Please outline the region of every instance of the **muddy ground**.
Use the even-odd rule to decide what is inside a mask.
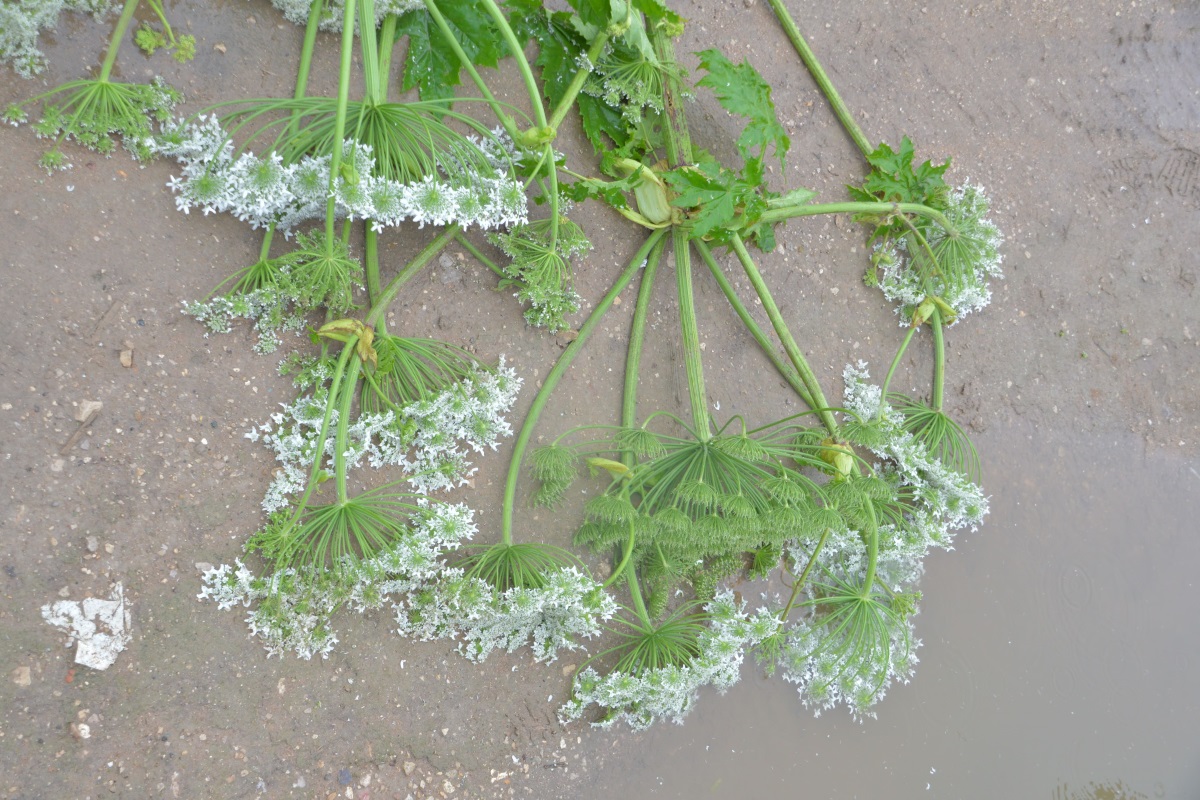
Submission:
[[[237,616],[197,602],[200,564],[230,562],[257,523],[273,459],[242,435],[292,394],[271,357],[254,356],[248,331],[208,338],[179,308],[256,255],[259,238],[234,219],[179,215],[166,184],[173,167],[69,151],[76,168],[49,178],[34,165],[41,148],[29,129],[0,131],[0,225],[4,334],[0,358],[0,595],[0,796],[16,798],[151,797],[593,797],[618,784],[634,795],[666,790],[644,751],[648,740],[686,762],[706,759],[695,731],[721,731],[723,712],[709,712],[686,736],[558,726],[554,714],[580,656],[538,666],[524,650],[471,665],[445,644],[398,639],[386,614],[339,619],[340,648],[326,660],[268,659]],[[912,137],[922,158],[954,158],[951,179],[986,185],[1005,236],[1005,273],[991,307],[948,332],[948,402],[979,442],[995,507],[1055,476],[1046,465],[1089,442],[1121,442],[1109,473],[1115,492],[1143,484],[1119,478],[1152,462],[1193,465],[1200,448],[1200,315],[1196,299],[1200,196],[1200,6],[1193,2],[953,3],[819,3],[795,1],[789,6],[872,140]],[[865,233],[846,218],[789,224],[761,264],[828,392],[836,397],[842,365],[863,358],[883,373],[901,334],[879,293],[862,285]],[[771,82],[794,148],[778,186],[806,185],[832,201],[864,173],[861,161],[761,1],[681,4],[688,25],[679,52],[720,45],[732,59],[749,58]],[[262,0],[178,0],[169,11],[198,37],[197,59],[186,68],[124,48],[119,67],[131,81],[161,73],[187,94],[189,110],[236,97],[289,93],[300,32]],[[394,329],[456,341],[490,360],[506,353],[526,382],[521,410],[561,349],[561,339],[525,327],[518,309],[488,272],[452,252],[396,302]],[[696,288],[711,400],[723,411],[766,421],[793,404],[711,283],[701,277]],[[616,308],[559,390],[540,428],[552,435],[581,422],[614,420],[631,303]],[[102,596],[120,580],[132,611],[133,641],[106,672],[74,667],[63,637],[40,619],[43,603]],[[66,17],[47,49],[54,66],[42,80],[0,79],[0,101],[5,104],[82,73],[100,60],[109,27]],[[597,246],[577,277],[580,295],[595,301],[640,242],[619,217],[587,206],[577,216]],[[664,292],[656,309],[645,396],[663,408],[687,401],[682,366],[670,347],[674,308]],[[481,460],[474,487],[459,494],[477,510],[483,538],[497,535],[506,448]],[[738,123],[702,98],[691,116],[695,140],[727,155]],[[566,542],[570,517],[524,509],[517,525],[551,540]],[[976,568],[985,551],[971,539],[936,565],[942,577]],[[429,236],[426,230],[388,237],[383,257],[395,265]],[[898,388],[916,391],[928,381],[927,349],[915,349]],[[747,796],[737,759],[706,796]],[[924,608],[935,619],[972,592],[968,580],[950,597],[927,593]],[[793,704],[788,719],[815,736],[834,723]],[[1184,767],[1162,796],[1188,797],[1200,776]],[[76,411],[85,400],[102,401],[104,410],[78,437]],[[748,708],[758,701],[738,687],[720,702]],[[589,151],[568,131],[573,164],[588,165]],[[909,728],[933,723],[896,711]],[[927,644],[922,659],[936,664],[940,653]],[[328,41],[318,64],[330,75]],[[986,796],[985,783],[959,796]]]

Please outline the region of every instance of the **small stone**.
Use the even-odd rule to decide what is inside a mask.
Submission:
[[[91,730],[89,725],[85,723],[73,723],[69,726],[72,736],[78,740],[85,740],[91,738]]]
[[[448,736],[449,730],[451,729],[447,728],[442,728],[441,731],[442,736],[444,737]]]
[[[121,366],[125,368],[131,368],[133,364],[133,349],[125,349],[120,352],[119,358]]]
[[[350,784],[352,780],[352,775],[350,769],[340,769],[337,778],[339,785],[346,786]]]
[[[69,597],[70,591],[68,586],[64,586],[57,593],[59,597],[65,598]]]
[[[201,573],[202,575],[214,569],[214,565],[209,562],[205,562],[196,562],[194,565],[197,571]]]
[[[445,780],[442,785],[442,790],[448,795],[452,794],[457,790],[453,783],[449,780]]]
[[[213,45],[213,50],[222,54],[225,54],[227,51],[227,47],[222,43],[217,43]]]
[[[65,464],[65,460],[61,458],[57,458],[52,460],[50,464],[50,468],[51,472],[58,473],[63,471]]]
[[[84,400],[79,403],[74,415],[74,419],[79,422],[83,422],[87,420],[94,414],[102,410],[104,404],[100,401],[90,400]]]
[[[416,766],[415,762],[409,761],[405,761],[402,768],[405,776],[411,776],[415,770]]]
[[[97,536],[86,536],[86,548],[89,553],[96,553],[99,549],[99,541]]]
[[[20,666],[9,672],[12,682],[21,687],[26,687],[30,686],[32,681],[30,668],[27,666]]]
[[[562,667],[562,675],[565,677],[569,676],[573,674],[577,668],[575,664],[567,664]]]
[[[613,303],[614,306],[620,306],[623,302],[621,297],[619,295],[614,298]]]
[[[112,554],[115,550],[115,545],[112,543],[104,543],[104,549],[107,554]]]

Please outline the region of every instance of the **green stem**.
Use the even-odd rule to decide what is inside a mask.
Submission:
[[[758,218],[759,223],[772,224],[797,217],[844,213],[857,214],[861,213],[872,214],[892,213],[897,214],[916,214],[931,219],[946,231],[950,237],[958,236],[957,230],[944,214],[923,204],[913,203],[867,202],[846,201],[835,203],[794,205],[770,208]]]
[[[476,69],[472,60],[463,49],[434,0],[425,0],[425,6],[437,25],[447,43],[480,92],[511,138],[517,140],[520,133],[513,118],[503,110],[503,106],[495,97]]]
[[[817,413],[831,435],[836,434],[837,426],[817,379],[795,341],[771,295],[769,290],[758,269],[740,237],[734,232],[731,241],[732,245],[760,299],[777,335],[781,341],[785,351],[809,392],[812,401],[811,406]]]
[[[819,554],[830,534],[830,528],[826,528],[823,532],[806,565],[800,576],[795,579],[789,599],[779,616],[780,622],[785,622],[794,606],[797,599],[806,582],[809,575],[815,564]]]
[[[311,71],[312,58],[315,46],[316,37],[319,30],[319,23],[325,0],[312,0],[309,12],[300,58],[294,95],[294,100],[301,100],[306,94],[308,81]],[[294,132],[300,115],[294,112],[290,129]]]
[[[891,363],[890,367],[883,383],[881,391],[880,406],[876,418],[882,417],[883,408],[887,401],[888,389],[902,357],[910,343],[916,330],[916,327],[910,327],[901,345]]]
[[[369,103],[373,104],[382,102],[387,98],[379,96],[381,81],[379,70],[378,39],[374,24],[375,17],[374,13],[373,0],[358,0],[361,4],[359,18],[360,30],[359,35],[362,63],[364,90],[364,105]]]
[[[700,240],[694,240],[693,242],[731,306],[747,330],[756,341],[762,351],[781,375],[810,409],[817,408],[795,369],[781,358],[765,333],[751,315],[738,296],[706,243]]]
[[[422,269],[453,240],[460,230],[459,226],[453,225],[447,227],[399,272],[379,293],[378,298],[373,299],[372,306],[364,321],[368,327],[377,327],[385,317],[386,310],[393,301],[401,288],[416,274]]]
[[[368,220],[365,226],[364,241],[364,251],[365,273],[368,298],[368,306],[373,308],[376,304],[382,293],[378,255],[378,234]],[[380,317],[375,327],[378,333],[386,333],[386,323],[384,317]]]
[[[455,238],[457,243],[465,249],[481,263],[488,268],[498,276],[502,278],[508,277],[504,271],[460,233]]]
[[[298,521],[318,483],[318,478],[325,455],[325,446],[334,403],[337,398],[348,360],[354,353],[357,337],[353,337],[344,346],[333,373],[325,412],[316,442],[316,450],[304,493],[297,504],[291,519],[292,524]]]
[[[339,84],[334,136],[330,166],[329,198],[327,202],[326,217],[326,231],[328,252],[332,256],[333,246],[336,202],[334,193],[339,174],[343,152],[343,144],[347,114],[354,42],[355,14],[357,3],[353,0],[346,0],[343,22]]]
[[[668,72],[667,78],[664,84],[664,128],[668,165],[672,168],[693,163],[693,157],[686,115],[682,103],[683,94],[679,75],[673,70]],[[655,52],[661,63],[671,64],[676,63],[673,42],[661,27],[652,26],[649,32]]]
[[[126,0],[107,49],[105,58],[102,64],[98,77],[98,82],[107,82],[110,77],[122,40],[127,32],[139,2],[139,0]]]
[[[944,376],[945,350],[941,311],[936,306],[930,318],[930,322],[934,345],[934,367],[931,406],[935,412],[941,413],[944,403]]]
[[[698,440],[702,442],[707,441],[711,435],[707,398],[704,380],[692,281],[690,250],[686,231],[678,227],[672,227],[672,240],[675,260],[681,332],[681,345],[683,352],[694,431]]]
[[[334,464],[338,502],[345,504],[348,500],[346,477],[347,472],[345,454],[347,446],[347,437],[352,403],[355,395],[358,376],[362,366],[361,358],[352,357],[349,369],[344,379],[346,384],[342,391],[339,403],[337,427],[335,437]]]
[[[496,24],[516,63],[527,91],[537,125],[543,129],[548,127],[544,106],[530,66],[524,54],[524,50],[500,8],[493,0],[482,0],[481,4]],[[427,6],[431,0],[426,0]]]
[[[630,330],[625,370],[621,422],[622,427],[631,428],[637,425],[637,395],[641,361],[649,303],[651,298],[655,277],[660,263],[662,250],[665,243],[665,237],[661,237],[651,252],[641,279],[637,301]],[[622,459],[628,466],[632,466],[632,454],[627,452]]]
[[[384,19],[379,32],[379,63],[378,72],[380,79],[378,98],[379,103],[386,102],[390,84],[390,75],[392,58],[395,47],[396,37],[396,31],[399,19],[396,14],[388,14]]]
[[[598,303],[580,329],[577,338],[568,345],[546,377],[531,405],[515,442],[506,481],[502,513],[502,540],[505,545],[512,546],[512,522],[517,483],[524,452],[536,426],[539,417],[559,381],[616,298],[627,286],[662,236],[661,232],[656,231],[650,235],[609,291]]]
[[[644,602],[635,570],[626,571],[627,581],[636,613],[646,627],[649,628],[653,626]]]
[[[850,137],[864,155],[868,155],[874,150],[825,72],[781,0],[767,0],[803,62],[832,106],[835,113]]]
[[[584,84],[592,71],[592,67],[600,58],[609,40],[609,35],[606,29],[598,35],[591,45],[586,55],[588,62],[587,68],[581,68],[576,73],[550,117],[548,124],[551,129],[557,130],[569,112]]]
[[[879,545],[878,523],[873,500],[869,497],[865,497],[865,507],[868,513],[868,527],[866,544],[868,553],[868,563],[862,593],[863,598],[868,598],[872,592],[875,579],[878,557]]]

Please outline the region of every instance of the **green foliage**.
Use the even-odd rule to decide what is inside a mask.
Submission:
[[[50,170],[66,168],[66,159],[58,149],[58,143],[71,140],[104,155],[110,155],[117,147],[113,137],[118,137],[133,156],[143,160],[152,157],[147,143],[152,139],[154,124],[166,121],[177,103],[182,99],[178,92],[162,83],[144,84],[119,83],[104,79],[88,79],[69,82],[18,106],[10,106],[5,113],[5,119],[12,122],[23,121],[25,117],[24,106],[39,100],[43,101],[42,116],[33,126],[39,138],[56,139],[55,145],[43,159],[42,165]]]
[[[904,417],[902,428],[924,444],[931,455],[943,464],[961,473],[975,483],[981,483],[981,467],[978,453],[969,438],[958,423],[941,410],[934,410],[923,403],[898,393],[889,393],[888,400]]]
[[[520,543],[512,544],[500,542],[493,545],[470,546],[465,550],[469,553],[458,566],[464,569],[468,577],[479,578],[501,592],[514,588],[541,589],[547,585],[547,576],[557,569],[579,563],[578,559],[568,551],[551,545],[540,543]]]
[[[412,403],[436,397],[476,373],[482,366],[474,356],[462,348],[444,341],[422,338],[400,337],[384,333],[375,335],[373,345],[377,358],[377,366],[364,385],[361,400],[362,409],[367,412],[380,412],[389,407],[403,407]]]
[[[416,9],[401,15],[397,25],[397,35],[408,35],[408,46],[404,64],[402,90],[418,89],[422,100],[454,98],[453,87],[459,85],[462,65],[451,46],[447,43],[441,30],[426,9]],[[495,68],[505,51],[502,39],[492,19],[479,3],[455,3],[439,3],[439,8],[463,50],[475,65]]]
[[[574,290],[570,260],[590,249],[591,245],[580,226],[561,216],[556,222],[550,219],[534,221],[502,233],[490,234],[489,239],[509,257],[510,263],[504,267],[505,278],[500,282],[500,288],[515,287],[519,301],[531,305],[524,317],[530,325],[556,331],[569,328],[564,316],[578,311],[579,299]]]
[[[280,269],[288,274],[287,295],[298,308],[305,311],[325,307],[336,317],[354,308],[352,293],[355,285],[362,283],[362,269],[358,261],[350,256],[346,243],[338,235],[330,238],[322,228],[308,233],[302,232],[296,234],[297,247],[277,260]]]
[[[866,158],[872,169],[861,187],[847,187],[853,198],[866,201],[879,200],[887,202],[919,203],[936,207],[945,205],[938,200],[944,198],[947,188],[942,176],[950,165],[950,159],[939,165],[934,165],[929,159],[914,168],[913,164],[915,153],[911,140],[905,135],[897,152],[884,142]]]
[[[285,510],[274,513],[266,525],[247,542],[247,550],[260,552],[278,568],[311,566],[320,569],[333,566],[347,559],[357,561],[366,559],[398,541],[407,534],[410,523],[422,513],[415,494],[394,491],[393,483],[344,500],[320,505],[310,505],[297,512]]]
[[[775,153],[782,167],[791,141],[776,116],[774,103],[771,98],[771,87],[747,61],[735,66],[719,50],[709,49],[699,52],[700,66],[709,73],[696,84],[711,89],[727,112],[747,118],[747,124],[737,141],[738,148],[747,163],[764,161],[769,147]]]

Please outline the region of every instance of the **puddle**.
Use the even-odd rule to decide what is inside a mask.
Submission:
[[[917,624],[922,661],[910,686],[895,687],[878,708],[878,719],[859,724],[840,711],[812,718],[786,683],[749,674],[725,696],[705,696],[683,728],[657,727],[635,743],[622,771],[592,784],[586,797],[617,796],[680,798],[768,797],[780,793],[808,798],[901,797],[1011,797],[1074,800],[1200,797],[1200,745],[1193,713],[1200,707],[1200,637],[1196,637],[1194,586],[1200,550],[1194,519],[1200,514],[1200,462],[1144,452],[1141,441],[1125,436],[1061,445],[1017,430],[994,429],[978,442],[988,468],[993,512],[981,533],[960,536],[957,552],[931,556],[922,588],[927,598]]]

